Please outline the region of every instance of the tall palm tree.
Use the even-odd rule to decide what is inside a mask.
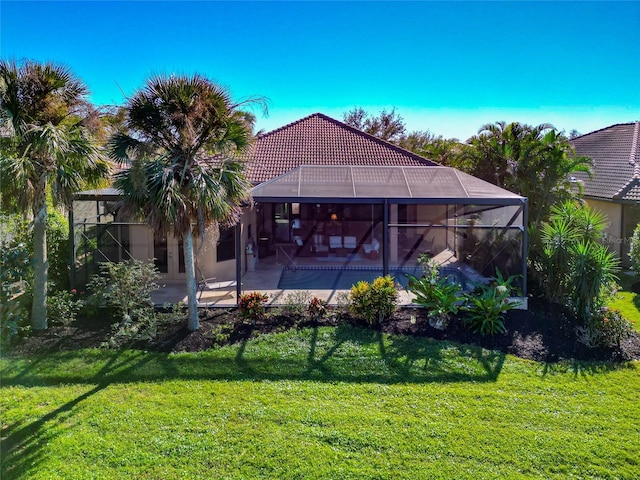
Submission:
[[[188,328],[195,331],[198,326],[193,237],[202,233],[209,225],[217,223],[222,226],[236,224],[240,214],[240,203],[248,198],[249,185],[243,174],[243,164],[234,159],[237,154],[247,149],[252,138],[250,116],[238,109],[241,105],[261,100],[251,99],[241,103],[234,103],[225,89],[199,75],[187,76],[153,76],[127,103],[126,133],[116,134],[111,141],[111,151],[113,159],[130,164],[130,168],[117,175],[115,185],[123,193],[125,208],[142,218],[158,232],[167,233],[183,240],[189,313]]]
[[[31,322],[33,330],[43,330],[47,328],[46,304],[47,297],[48,264],[46,243],[47,195],[51,194],[54,202],[69,205],[71,201],[71,194],[87,186],[96,184],[108,175],[109,168],[86,123],[93,110],[86,99],[88,91],[85,85],[67,68],[57,64],[28,61],[18,64],[14,61],[0,60],[0,175],[3,208],[17,210],[33,216],[34,268],[33,301]]]

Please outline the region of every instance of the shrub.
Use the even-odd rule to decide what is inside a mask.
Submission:
[[[0,241],[0,341],[2,346],[7,346],[20,334],[29,329],[29,313],[24,286],[24,278],[30,273],[29,251],[24,243],[17,243],[16,239],[3,237]]]
[[[241,295],[238,301],[239,313],[243,319],[258,320],[264,318],[266,311],[265,304],[268,300],[268,296],[259,292],[253,292]]]
[[[602,214],[595,210],[575,202],[568,202],[553,207],[549,222],[542,224],[541,235],[543,250],[539,263],[540,272],[547,300],[562,303],[573,308],[582,324],[586,324],[591,316],[604,304],[609,295],[611,283],[616,280],[615,273],[619,267],[619,263],[612,252],[600,243],[606,224],[606,219]]]
[[[630,248],[629,255],[631,264],[633,269],[636,273],[640,273],[640,224],[638,224],[634,230],[630,243]]]
[[[376,321],[381,322],[395,311],[397,302],[397,292],[393,277],[387,276],[377,278],[370,284],[365,281],[359,281],[352,287],[350,293],[351,311],[356,317],[364,319],[367,323],[372,324]]]
[[[48,295],[47,302],[47,315],[49,319],[53,324],[57,323],[67,327],[71,325],[76,320],[78,312],[83,308],[84,302],[78,295],[75,289],[71,290],[63,290],[55,291]]]
[[[621,342],[631,336],[634,330],[632,323],[627,319],[623,317],[620,312],[604,308],[591,317],[587,325],[577,327],[578,340],[589,347],[595,347],[599,346],[610,347],[619,347]]]
[[[47,252],[49,264],[48,275],[48,280],[55,285],[58,290],[66,290],[70,288],[69,242],[69,227],[67,218],[57,208],[49,207],[46,228]]]
[[[431,261],[423,263],[424,276],[419,279],[409,275],[409,291],[415,295],[415,303],[426,307],[428,311],[429,323],[436,328],[445,329],[452,314],[457,314],[461,298],[462,286],[454,281],[453,283],[446,277],[439,277],[439,269],[437,265]]]
[[[490,284],[478,284],[473,292],[466,296],[466,304],[463,309],[467,314],[463,320],[473,331],[478,332],[484,335],[489,334],[503,333],[507,330],[504,324],[504,313],[519,306],[520,302],[510,301],[509,298],[513,289],[512,284],[518,276],[512,276],[505,280],[499,271],[497,271],[497,278]]]
[[[136,260],[130,260],[120,263],[100,263],[100,274],[93,277],[86,287],[93,294],[92,301],[96,304],[105,306],[114,309],[117,315],[122,319],[126,316],[131,317],[133,313],[145,308],[154,307],[151,298],[151,293],[159,288],[157,281],[159,277],[159,272],[152,262],[148,262]]]
[[[311,298],[310,292],[306,291],[292,291],[284,297],[284,305],[282,308],[284,314],[290,317],[295,321],[303,320],[306,317],[308,305]]]
[[[131,260],[121,263],[100,263],[101,275],[94,275],[87,287],[93,294],[89,301],[95,307],[103,306],[113,311],[117,320],[113,325],[113,332],[110,339],[103,345],[112,348],[117,348],[131,341],[152,339],[156,336],[158,320],[151,297],[151,293],[158,288],[157,280],[159,276],[158,270],[153,263],[136,260]]]
[[[315,296],[310,299],[308,304],[307,311],[312,320],[316,321],[321,319],[327,314],[326,302],[319,298]]]

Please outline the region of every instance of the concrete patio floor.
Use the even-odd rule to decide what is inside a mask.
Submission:
[[[257,291],[269,295],[267,305],[283,305],[288,294],[297,291],[305,291],[325,301],[330,305],[337,305],[340,292],[348,292],[349,290],[328,289],[318,290],[313,289],[295,290],[285,290],[278,287],[283,267],[277,263],[275,256],[262,259],[256,264],[255,271],[244,271],[241,286],[243,293]],[[204,290],[197,305],[203,308],[214,307],[229,308],[237,305],[237,296],[235,287],[224,289]],[[160,306],[167,303],[174,304],[181,302],[186,303],[187,299],[186,285],[182,282],[159,282],[163,286],[151,295],[155,305]],[[412,304],[410,294],[402,288],[399,292],[399,305],[408,305]],[[233,272],[230,272],[229,279],[234,279]]]

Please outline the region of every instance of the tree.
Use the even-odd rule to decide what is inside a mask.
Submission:
[[[343,115],[343,119],[346,124],[386,141],[393,143],[397,143],[404,137],[406,128],[403,120],[393,107],[390,111],[382,110],[378,117],[368,114],[363,108],[357,107]]]
[[[589,172],[590,158],[577,156],[567,138],[548,124],[542,124],[534,127],[516,122],[508,124],[504,122],[483,125],[478,134],[470,139],[471,148],[466,151],[472,174],[506,189],[527,197],[529,201],[529,225],[538,225],[541,220],[547,220],[552,204],[574,198],[581,192],[580,184],[572,181],[572,174],[579,171]]]
[[[112,158],[129,163],[131,167],[117,175],[115,185],[123,193],[125,209],[142,218],[158,232],[169,233],[183,240],[189,315],[188,326],[189,330],[198,330],[198,323],[193,238],[203,233],[208,226],[216,223],[223,226],[235,225],[239,219],[241,202],[247,199],[249,185],[243,174],[243,165],[234,157],[248,148],[251,138],[252,116],[238,109],[243,105],[262,101],[256,98],[233,104],[228,91],[199,75],[187,76],[154,76],[126,103],[127,118],[125,122],[126,131],[117,132],[110,142]]]
[[[43,330],[47,328],[46,310],[48,270],[46,226],[47,222],[47,195],[51,195],[55,203],[70,204],[72,193],[85,187],[95,185],[109,174],[108,163],[104,160],[88,126],[92,110],[86,99],[88,88],[68,69],[58,64],[27,61],[21,64],[11,61],[0,60],[0,177],[3,208],[7,210],[17,210],[33,216],[33,240],[34,244],[33,263],[34,273],[31,321],[33,330]]]

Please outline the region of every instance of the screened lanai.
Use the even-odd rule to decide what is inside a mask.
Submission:
[[[519,275],[519,286],[523,291],[526,284],[526,228],[527,202],[525,198],[452,168],[439,166],[412,167],[404,166],[309,166],[303,165],[258,186],[251,191],[256,207],[255,225],[257,236],[258,258],[276,257],[277,264],[284,265],[283,280],[287,271],[330,270],[389,273],[400,279],[404,273],[417,274],[420,270],[419,258],[431,257],[449,274],[456,275],[462,283],[473,283],[495,276],[498,269],[503,276]],[[298,277],[293,276],[292,283],[299,282]]]

